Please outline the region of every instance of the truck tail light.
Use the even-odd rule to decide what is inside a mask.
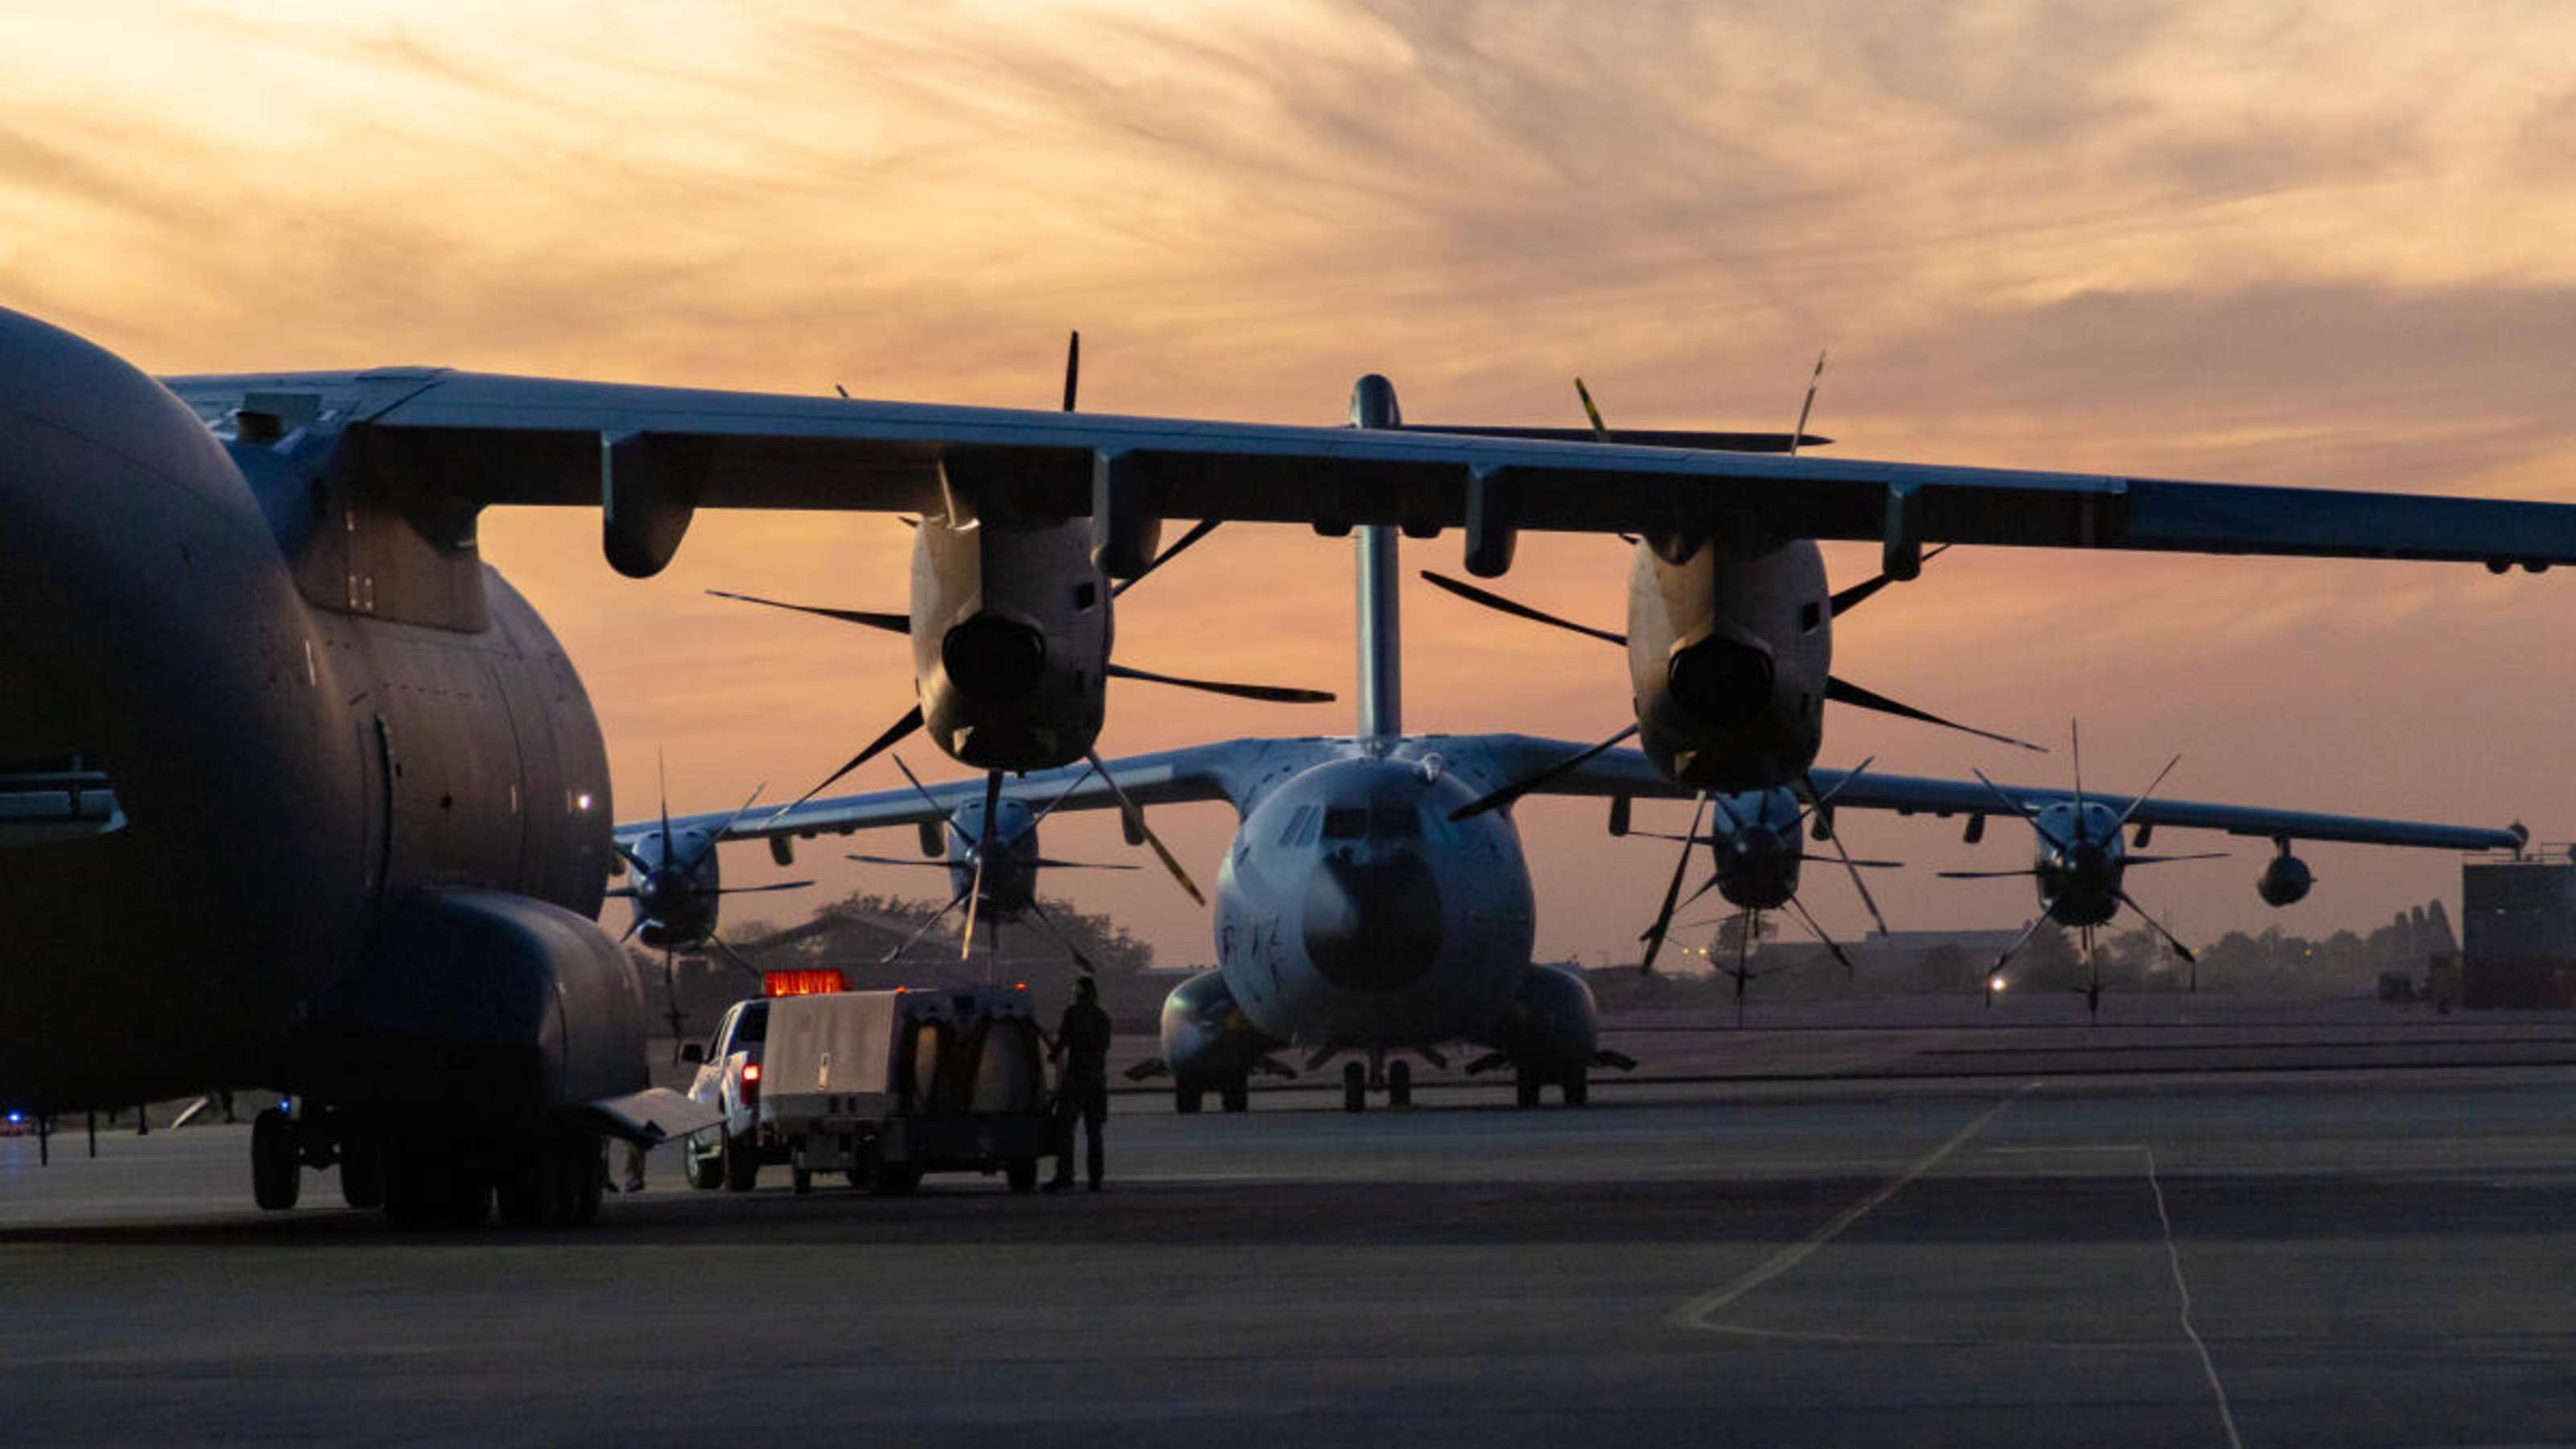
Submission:
[[[745,1063],[741,1073],[739,1094],[744,1107],[755,1106],[758,1100],[761,1069],[758,1063]]]

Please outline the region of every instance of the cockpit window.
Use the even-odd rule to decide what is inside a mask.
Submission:
[[[1418,838],[1421,834],[1420,817],[1410,803],[1380,802],[1371,808],[1371,834],[1380,839]]]
[[[1279,834],[1278,844],[1283,847],[1296,845],[1299,836],[1317,812],[1317,806],[1302,806],[1294,810]]]
[[[1370,814],[1365,807],[1352,806],[1348,807],[1330,807],[1324,812],[1323,839],[1351,841],[1366,838]]]

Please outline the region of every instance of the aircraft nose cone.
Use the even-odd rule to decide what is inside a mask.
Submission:
[[[1714,727],[1731,727],[1751,721],[1769,705],[1776,675],[1770,654],[1753,644],[1714,636],[1699,641],[1673,655],[1668,665],[1668,680],[1673,700],[1690,716]]]
[[[1047,659],[1045,639],[1037,630],[1021,622],[991,614],[979,614],[949,629],[942,641],[942,663],[952,683],[966,696],[984,702],[1003,702],[1024,697],[1035,688],[1043,674]]]
[[[1421,979],[1437,961],[1441,945],[1441,901],[1430,869],[1416,852],[1402,850],[1367,860],[1331,856],[1320,862],[1310,881],[1303,910],[1303,938],[1309,958],[1326,978],[1352,991],[1392,992]]]

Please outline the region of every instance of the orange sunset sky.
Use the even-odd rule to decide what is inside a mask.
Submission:
[[[0,71],[0,296],[161,372],[411,363],[693,385],[1051,407],[1066,328],[1083,329],[1088,409],[1332,423],[1356,374],[1388,372],[1414,420],[1575,422],[1578,371],[1617,424],[1787,427],[1817,348],[1834,352],[1815,423],[1841,455],[2576,500],[2576,12],[2562,3],[2208,3],[1414,4],[18,4]],[[2576,833],[2573,576],[2493,578],[2477,567],[1959,551],[1838,628],[1838,672],[1927,709],[2048,741],[2083,717],[2088,783],[2134,790],[2179,749],[2170,794]],[[585,675],[608,736],[621,816],[649,814],[658,747],[680,810],[730,806],[760,778],[793,795],[904,709],[911,686],[899,640],[706,599],[708,586],[880,610],[903,607],[908,534],[888,517],[704,516],[663,578],[626,582],[600,561],[595,513],[488,515],[485,550],[544,610]],[[1143,668],[1339,688],[1343,704],[1294,710],[1122,686],[1103,745],[1112,754],[1245,734],[1348,728],[1350,545],[1290,529],[1223,531],[1123,601],[1120,657]],[[1629,716],[1619,654],[1406,586],[1408,724],[1601,737]],[[2236,858],[2142,874],[2137,894],[2195,942],[2231,928],[2361,929],[2458,883],[2451,857],[2317,846],[2312,899],[2275,913],[2250,890],[2267,846],[2235,841]],[[1521,808],[1539,888],[1541,955],[1626,958],[1659,893],[1667,846],[1604,839],[1598,802]],[[1847,816],[1859,851],[1912,860],[1881,892],[1897,927],[2014,925],[2032,909],[2024,882],[1936,882],[1933,870],[2018,863],[2020,831],[1962,846],[1955,825]],[[1846,711],[1832,716],[1824,762],[2059,784],[2066,763]],[[1508,592],[1615,628],[1627,555],[1599,537],[1528,542]],[[1142,932],[1170,965],[1212,957],[1204,916],[1156,872],[1056,881]],[[1211,880],[1232,816],[1214,805],[1160,817],[1182,858]],[[809,844],[826,886],[927,892],[926,872],[865,871]],[[1050,822],[1050,853],[1125,860],[1112,820]],[[1846,883],[1818,875],[1807,899],[1841,933],[1864,924]],[[1407,567],[1457,568],[1456,537],[1405,546]],[[729,879],[776,878],[763,851],[728,853]],[[1828,550],[1838,583],[1867,575],[1869,550]]]

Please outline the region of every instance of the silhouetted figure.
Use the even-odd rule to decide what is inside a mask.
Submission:
[[[1072,1132],[1077,1118],[1085,1131],[1089,1189],[1100,1191],[1104,1172],[1103,1130],[1107,1111],[1107,1054],[1114,1030],[1108,1014],[1098,1005],[1096,983],[1088,976],[1075,982],[1075,999],[1066,1009],[1050,1046],[1050,1057],[1060,1062],[1055,1111],[1061,1133],[1056,1174],[1047,1186],[1050,1192],[1066,1190],[1073,1185]]]

